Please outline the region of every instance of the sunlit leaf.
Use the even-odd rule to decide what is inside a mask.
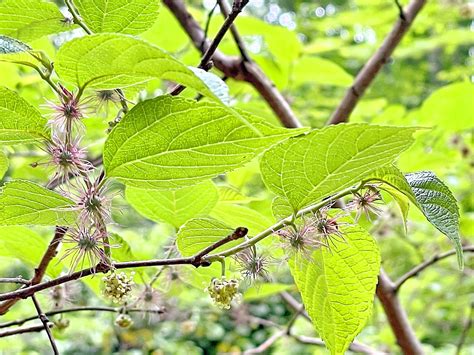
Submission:
[[[368,233],[358,226],[345,226],[340,228],[346,235],[346,242],[336,242],[331,251],[326,248],[319,249],[314,252],[311,261],[299,254],[290,260],[290,269],[300,292],[306,309],[317,331],[332,354],[344,354],[350,344],[365,325],[371,313],[380,265],[380,254],[375,241]]]
[[[392,163],[400,153],[407,149],[414,142],[413,135],[417,128],[399,127],[371,126],[363,124],[343,124],[314,131],[306,135],[291,138],[267,151],[263,156],[261,162],[261,172],[266,185],[275,193],[286,198],[295,210],[327,197],[362,180],[367,175],[378,168]]]
[[[154,23],[158,17],[159,1],[139,0],[75,0],[74,2],[82,18],[90,30],[97,33],[101,32],[133,34],[134,35],[139,34],[149,29]]]
[[[59,225],[74,225],[76,214],[72,209],[73,201],[55,192],[29,181],[16,180],[6,183],[0,192],[0,225],[48,225],[52,226]]]
[[[243,165],[265,149],[287,137],[301,132],[274,127],[255,117],[241,111],[237,112],[221,105],[208,102],[197,102],[169,96],[163,96],[137,104],[121,121],[110,134],[105,144],[104,155],[104,163],[108,177],[116,178],[130,185],[142,188],[176,188],[197,183]]]
[[[172,225],[178,228],[188,220],[195,217],[208,214],[212,210],[218,199],[218,193],[214,184],[210,180],[196,185],[173,190],[164,190],[142,189],[131,187],[127,187],[126,192],[126,199],[140,214],[154,221],[163,221]]]

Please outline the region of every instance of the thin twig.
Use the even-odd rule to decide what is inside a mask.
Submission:
[[[425,269],[439,261],[454,255],[456,255],[456,250],[452,250],[442,254],[438,254],[418,265],[400,277],[393,285],[396,293],[404,283],[411,278],[416,276]],[[474,252],[474,246],[466,246],[461,249],[465,252]]]
[[[201,44],[200,50],[203,51],[203,47],[207,39],[208,35],[208,33],[212,17],[218,5],[218,3],[216,2],[213,7],[208,14],[206,22],[204,29],[204,37]]]
[[[79,15],[76,10],[72,0],[65,0],[65,4],[67,7],[73,18],[74,23],[78,25],[88,34],[92,34],[92,32],[87,26],[81,19]]]
[[[221,27],[213,40],[202,57],[198,67],[205,70],[208,69],[209,63],[222,40],[234,21],[237,17],[242,11],[244,7],[248,4],[249,0],[234,0],[232,10],[229,14]],[[174,96],[179,94],[185,89],[185,85],[177,85],[170,91],[170,95]],[[206,43],[206,39],[204,35],[202,43]],[[200,45],[203,47],[203,44]]]
[[[32,299],[36,310],[37,311],[39,320],[41,321],[49,339],[54,354],[57,355],[59,354],[54,338],[50,329],[50,323],[47,317],[43,312],[37,299],[35,295],[32,295]]]
[[[4,331],[5,332],[0,332],[0,338],[21,334],[35,332],[40,332],[44,330],[44,326],[42,325],[35,325],[37,326],[33,326]],[[52,327],[52,324],[49,324],[49,327]]]
[[[0,278],[0,283],[5,283],[20,284],[27,285],[31,282],[30,281],[25,279],[20,276],[21,277],[11,278]]]
[[[379,48],[359,72],[353,84],[347,91],[343,99],[338,106],[329,121],[329,124],[336,124],[348,121],[350,115],[361,97],[380,71],[384,64],[388,62],[390,57],[410,27],[414,20],[425,4],[427,0],[412,0],[405,11],[400,13],[405,17],[398,20],[389,34],[385,39]]]
[[[249,62],[252,60],[248,54],[243,41],[235,25],[235,23],[232,23],[230,30],[234,40],[237,46],[241,56],[244,61]],[[224,17],[227,18],[229,15],[230,10],[226,0],[217,0],[217,2]]]
[[[123,311],[123,307],[92,307],[87,306],[83,307],[74,307],[61,309],[45,312],[45,316],[49,317],[60,314],[72,313],[81,312],[102,312],[119,313]],[[10,327],[15,325],[20,326],[27,322],[34,320],[39,318],[36,316],[32,316],[23,319],[2,323],[0,325],[0,329]],[[162,314],[166,311],[163,309],[151,309],[127,308],[126,311],[128,313],[151,313]]]

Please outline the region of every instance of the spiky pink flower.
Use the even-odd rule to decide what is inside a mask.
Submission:
[[[109,258],[105,255],[104,248],[109,247],[112,247],[104,241],[106,236],[103,231],[91,226],[87,227],[82,225],[76,228],[69,228],[66,234],[62,241],[63,244],[68,245],[72,244],[73,246],[67,249],[60,260],[71,257],[70,273],[72,273],[79,265],[82,270],[86,262],[88,260],[88,266],[95,268],[99,263],[109,265],[110,263]]]
[[[326,206],[317,211],[312,219],[311,223],[317,234],[323,246],[324,246],[331,250],[331,246],[337,246],[336,242],[342,242],[346,243],[345,235],[340,227],[344,225],[348,225],[350,223],[338,221],[340,218],[348,214],[344,212],[333,215],[335,216],[330,216],[328,212],[330,207]]]
[[[244,277],[252,281],[256,281],[257,279],[268,280],[269,274],[267,268],[271,262],[268,257],[257,253],[256,248],[252,246],[234,255],[234,259],[235,259],[239,266],[239,270]]]
[[[48,106],[55,111],[52,118],[48,123],[55,129],[57,133],[71,133],[72,129],[82,124],[81,120],[84,116],[87,110],[87,105],[80,103],[76,95],[75,95],[60,84],[59,84],[61,92],[60,100],[59,104],[50,101]]]
[[[80,147],[80,141],[77,139],[71,142],[67,143],[57,137],[53,137],[52,141],[47,144],[46,150],[50,156],[50,161],[46,164],[55,167],[55,174],[53,179],[59,179],[62,183],[72,176],[77,176],[93,169],[92,164],[86,159],[86,150]]]
[[[307,259],[310,259],[314,251],[324,245],[321,241],[319,237],[316,229],[312,222],[304,219],[301,225],[291,225],[276,232],[277,235],[280,236],[283,242],[282,247],[288,254],[290,258],[298,254]]]
[[[68,196],[77,202],[74,209],[79,211],[79,220],[81,224],[87,224],[92,222],[99,226],[108,223],[111,219],[111,205],[112,197],[109,192],[109,187],[108,183],[104,183],[103,175],[92,181],[86,177],[80,181],[76,181],[77,191],[69,191]]]
[[[383,212],[377,205],[383,203],[383,199],[382,198],[379,190],[374,186],[369,186],[366,191],[362,194],[358,193],[354,193],[354,198],[347,206],[348,209],[352,209],[357,211],[355,219],[356,223],[360,218],[363,212],[369,221],[371,221],[371,214],[374,214],[378,216]]]

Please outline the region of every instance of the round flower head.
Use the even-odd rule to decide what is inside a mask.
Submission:
[[[356,192],[354,195],[354,199],[347,205],[348,209],[352,209],[357,211],[355,219],[356,223],[360,218],[363,212],[369,221],[371,221],[371,213],[379,216],[383,211],[376,205],[380,205],[383,201],[379,190],[374,186],[369,186],[366,191],[362,194]]]
[[[79,265],[82,270],[87,259],[89,266],[95,268],[100,263],[108,265],[110,261],[103,251],[104,247],[111,247],[104,240],[105,236],[104,233],[93,227],[89,226],[89,227],[80,226],[78,227],[69,229],[62,241],[64,245],[73,244],[73,246],[67,249],[61,259],[62,260],[70,256],[71,260],[70,272],[73,272]]]
[[[315,230],[323,246],[324,246],[331,250],[331,246],[337,246],[335,242],[346,242],[345,236],[340,227],[349,223],[337,221],[342,217],[346,215],[346,213],[339,213],[331,217],[328,213],[329,209],[329,206],[322,208],[316,212],[314,217],[311,222],[311,224]]]
[[[257,254],[256,248],[252,246],[234,255],[234,258],[238,264],[241,274],[246,278],[252,281],[256,281],[257,279],[268,280],[269,275],[267,268],[270,263],[269,258],[265,256]]]
[[[130,277],[123,272],[117,273],[114,271],[101,279],[104,283],[103,295],[110,299],[115,303],[120,304],[126,301],[130,295],[132,291],[134,283],[133,279],[134,273],[132,272]]]
[[[290,258],[297,254],[302,255],[305,259],[310,259],[314,251],[324,245],[324,243],[320,239],[316,229],[312,221],[304,220],[301,226],[291,225],[274,233],[280,236],[283,242],[281,247],[290,254],[287,256]]]
[[[126,314],[121,313],[116,317],[115,324],[121,328],[128,328],[133,325],[133,321],[130,316]]]
[[[67,143],[63,141],[57,137],[53,137],[52,142],[48,143],[46,150],[50,156],[50,160],[47,164],[55,168],[55,174],[52,180],[59,180],[60,182],[64,182],[69,178],[73,176],[77,176],[93,169],[93,166],[86,160],[86,150],[80,147],[79,140]]]
[[[112,104],[117,107],[120,102],[122,98],[116,90],[98,90],[100,91],[95,91],[94,95],[89,99],[95,103],[96,111],[98,112],[104,110],[107,118],[108,114],[109,104],[113,103]]]
[[[53,322],[56,328],[61,331],[69,327],[70,323],[70,321],[66,318],[62,317],[62,315],[57,319],[53,320]]]
[[[216,278],[212,279],[211,284],[204,290],[208,292],[215,305],[223,309],[230,309],[232,301],[240,298],[240,294],[238,292],[239,282],[235,279],[226,280],[225,275],[220,279]]]
[[[81,119],[83,118],[87,110],[87,106],[80,103],[77,97],[60,84],[59,84],[61,92],[60,100],[60,104],[49,102],[49,107],[55,111],[52,118],[49,123],[54,130],[58,133],[65,133],[70,134],[73,128],[82,125]]]
[[[76,206],[72,208],[79,211],[79,220],[81,224],[87,224],[92,222],[99,226],[111,221],[111,204],[112,198],[109,192],[108,184],[103,182],[103,174],[93,181],[90,181],[87,177],[74,182],[75,189],[69,189],[65,194],[76,202]]]

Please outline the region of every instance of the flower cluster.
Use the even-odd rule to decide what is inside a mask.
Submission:
[[[102,278],[104,284],[104,288],[103,292],[106,297],[110,299],[115,303],[120,304],[124,302],[130,295],[134,284],[133,277],[134,273],[131,273],[130,277],[123,272],[117,273],[114,271],[108,275]]]
[[[231,304],[233,300],[240,297],[240,294],[238,293],[239,283],[236,279],[232,279],[228,280],[223,276],[221,279],[215,278],[212,280],[210,284],[205,290],[209,294],[213,301],[219,308],[226,309],[230,309]]]

